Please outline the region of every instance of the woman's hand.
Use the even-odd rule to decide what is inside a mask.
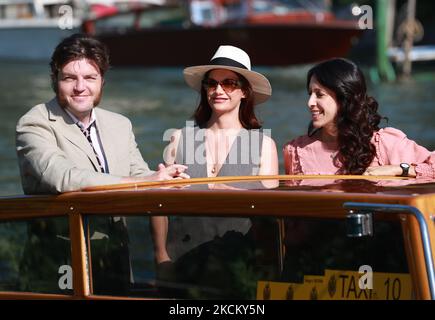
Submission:
[[[158,166],[157,171],[152,175],[148,177],[147,176],[148,180],[155,181],[167,180],[176,179],[186,179],[190,178],[190,176],[183,172],[189,167],[185,166],[186,165],[174,164],[166,166],[164,164],[160,163]]]
[[[160,181],[164,180],[183,179],[188,179],[191,177],[184,172],[188,167],[184,165],[174,164],[166,166],[160,163],[158,166],[157,171],[151,175],[143,177],[123,177],[120,183],[135,183],[139,182]]]
[[[378,166],[368,167],[364,173],[363,174],[363,175],[376,176],[401,176],[402,174],[402,168],[398,165],[385,165],[383,166]],[[415,171],[413,166],[410,166],[410,171],[409,169],[408,177],[415,177],[416,175]]]

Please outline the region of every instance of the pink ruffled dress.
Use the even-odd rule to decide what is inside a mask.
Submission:
[[[375,132],[373,136],[372,141],[376,148],[376,154],[371,166],[394,165],[398,165],[403,162],[415,165],[415,170],[417,174],[417,178],[426,178],[435,179],[435,152],[429,151],[412,140],[408,139],[403,132],[395,128],[387,127]],[[297,138],[289,142],[284,146],[283,150],[285,170],[286,174],[325,175],[336,174],[341,164],[336,160],[337,148],[337,143],[324,143],[318,140],[305,135]]]

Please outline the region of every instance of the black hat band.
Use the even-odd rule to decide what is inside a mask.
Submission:
[[[240,63],[234,60],[227,58],[222,57],[218,57],[210,61],[209,65],[218,65],[225,66],[242,68],[248,70],[247,67]]]

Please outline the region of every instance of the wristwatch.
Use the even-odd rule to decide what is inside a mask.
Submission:
[[[400,163],[400,166],[402,170],[402,172],[401,176],[406,177],[407,177],[409,173],[410,165],[407,163]]]

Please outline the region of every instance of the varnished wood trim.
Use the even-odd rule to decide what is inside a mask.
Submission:
[[[164,186],[174,186],[188,184],[199,184],[239,182],[247,181],[270,180],[298,180],[313,179],[317,180],[321,179],[342,180],[402,180],[408,178],[393,176],[373,176],[351,175],[266,175],[262,176],[233,176],[211,177],[184,179],[157,181],[148,181],[132,183],[128,183],[108,185],[83,188],[81,191],[87,192],[92,191],[124,190],[122,189],[136,190],[147,187]]]
[[[86,267],[87,261],[86,256],[87,258],[83,225],[83,221],[82,216],[78,212],[74,212],[69,215],[70,228],[71,248],[72,253],[73,277],[73,283],[74,295],[79,298],[83,298],[89,295],[88,275]]]
[[[92,265],[92,257],[91,242],[90,238],[91,238],[90,232],[89,221],[84,225],[86,237],[85,235],[86,247],[86,252],[88,256],[87,261],[91,263],[88,263],[88,274],[89,280],[88,278],[89,289],[89,293],[92,294],[93,292],[93,281],[92,274],[93,276]],[[82,216],[83,220],[88,218]]]
[[[414,276],[416,281],[412,283],[417,284],[415,289],[417,299],[424,299],[426,300],[431,299],[429,288],[428,278],[423,249],[423,246],[421,237],[421,233],[417,219],[413,216],[410,216],[409,221],[409,240],[411,245],[414,264]]]
[[[182,192],[163,190],[149,190],[145,192],[135,192],[129,191],[119,192],[98,196],[92,193],[82,194],[77,198],[76,209],[85,214],[109,214],[128,215],[132,214],[161,215],[175,214],[180,215],[249,216],[263,215],[268,216],[297,216],[305,215],[327,217],[342,217],[343,207],[343,202],[350,201],[396,204],[406,204],[410,198],[405,196],[389,195],[330,193],[293,192],[290,196],[289,192],[273,191],[256,192],[246,191],[241,192],[216,190],[216,192],[186,190]]]
[[[106,214],[129,215],[133,214],[162,215],[174,214],[181,215],[193,215],[197,214],[206,215],[226,216],[267,215],[289,216],[302,215],[331,216],[340,217],[344,201],[351,201],[394,204],[409,204],[413,197],[406,195],[395,195],[360,193],[288,191],[248,190],[239,191],[229,190],[206,190],[202,191],[188,190],[169,190],[153,189],[153,190],[97,192],[85,192],[66,195],[60,199],[52,199],[56,206],[51,206],[50,209],[38,210],[41,204],[33,201],[17,200],[15,202],[1,203],[0,212],[0,220],[63,215],[73,212],[79,212],[83,214]],[[44,204],[47,199],[43,199]]]
[[[430,300],[431,298],[429,287],[428,277],[424,252],[423,251],[423,247],[421,230],[418,222],[414,215],[407,215],[405,220],[406,228],[404,231],[405,243],[407,249],[407,260],[410,266],[410,273],[413,281],[412,282],[415,287],[416,299]],[[431,216],[435,207],[435,197],[432,195],[426,195],[410,200],[409,205],[418,209],[423,215],[427,225],[432,252],[432,257],[434,260],[435,252],[435,226]]]

